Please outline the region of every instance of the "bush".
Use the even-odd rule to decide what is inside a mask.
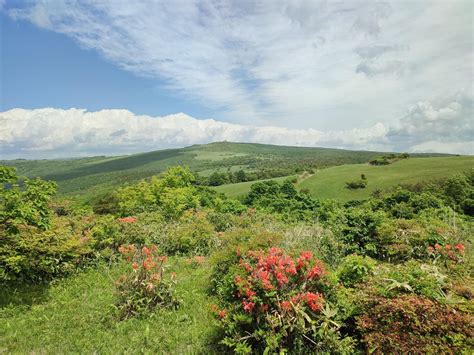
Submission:
[[[159,255],[155,246],[145,246],[139,251],[134,245],[120,246],[119,251],[129,264],[129,268],[126,274],[121,275],[116,282],[117,300],[116,306],[118,311],[118,316],[121,321],[136,316],[142,316],[158,308],[173,308],[177,307],[178,303],[175,293],[175,287],[176,283],[173,274],[169,277],[167,275],[167,266],[164,264],[167,258]]]
[[[324,300],[324,265],[318,260],[313,258],[311,252],[302,252],[298,258],[294,259],[277,248],[272,248],[267,251],[250,251],[244,255],[234,269],[233,282],[226,291],[226,296],[223,303],[224,308],[219,313],[220,323],[225,333],[223,343],[238,353],[263,352],[284,352],[290,350],[297,353],[312,352],[326,352],[349,353],[352,349],[352,342],[350,338],[340,339],[336,325],[330,319],[334,314]]]
[[[75,223],[65,217],[57,217],[52,220],[51,227],[47,230],[43,230],[38,227],[25,225],[17,225],[15,234],[8,233],[0,227],[0,281],[28,280],[35,282],[47,281],[57,276],[65,275],[73,271],[93,256],[93,243],[89,232],[82,223]]]
[[[212,225],[207,219],[205,213],[188,211],[178,221],[173,222],[166,226],[161,237],[158,242],[162,250],[169,255],[205,255],[209,254],[211,250],[215,248],[217,244],[216,234]]]
[[[363,340],[369,353],[383,354],[388,353],[408,354],[439,353],[470,353],[474,344],[474,331],[472,326],[474,319],[472,315],[440,304],[425,298],[412,295],[403,295],[394,299],[376,298],[367,306],[367,313],[357,319],[357,327],[363,336]]]
[[[346,188],[349,189],[362,189],[366,187],[367,185],[367,180],[365,179],[361,179],[359,180],[358,180],[350,182],[346,182]]]
[[[6,233],[14,233],[18,231],[18,226],[25,225],[36,227],[42,230],[47,230],[50,226],[50,222],[53,212],[48,205],[52,196],[56,193],[56,183],[39,179],[33,179],[23,178],[20,185],[20,178],[18,177],[14,168],[4,166],[0,166],[0,223]]]
[[[337,270],[337,275],[339,279],[344,285],[348,287],[352,287],[364,280],[364,278],[372,273],[376,263],[374,260],[369,257],[352,254],[345,257],[342,261]]]
[[[281,235],[275,233],[271,233],[254,224],[253,228],[247,227],[232,229],[224,233],[219,233],[219,246],[215,253],[211,256],[211,261],[213,269],[210,279],[210,285],[209,290],[211,294],[223,296],[229,286],[233,281],[232,275],[229,276],[229,271],[233,265],[237,264],[241,255],[246,253],[250,250],[255,249],[265,249],[269,247],[277,245],[281,240]]]

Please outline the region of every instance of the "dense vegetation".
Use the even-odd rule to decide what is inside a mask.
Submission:
[[[8,353],[123,352],[221,353],[227,351],[239,353],[435,353],[470,353],[473,348],[474,295],[472,242],[474,209],[474,170],[466,166],[462,173],[430,183],[400,186],[365,199],[343,202],[318,198],[296,187],[297,179],[259,181],[252,184],[242,200],[236,200],[198,183],[199,177],[188,168],[177,166],[169,168],[161,175],[113,189],[93,200],[79,202],[53,196],[56,187],[53,182],[19,177],[12,167],[1,167],[0,226],[0,350]],[[374,179],[367,173],[370,186]]]

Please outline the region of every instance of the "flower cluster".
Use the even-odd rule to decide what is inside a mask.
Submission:
[[[323,298],[321,294],[312,292],[317,282],[324,274],[324,268],[322,262],[314,258],[311,252],[302,252],[295,260],[278,248],[270,248],[267,252],[261,251],[249,251],[246,256],[241,258],[239,264],[241,273],[235,276],[234,281],[236,289],[235,298],[240,300],[241,308],[247,313],[255,312],[260,313],[270,310],[280,310],[291,311],[294,306],[306,306],[312,311],[317,312],[322,308]]]
[[[275,339],[271,345],[276,353],[279,348],[291,349],[297,345],[310,348],[316,343],[312,340],[317,338],[317,332],[316,327],[323,322],[324,317],[321,313],[325,302],[322,290],[327,287],[323,263],[314,257],[310,251],[304,251],[295,256],[290,255],[281,249],[273,247],[267,250],[263,250],[243,252],[237,248],[237,262],[223,281],[223,291],[221,301],[221,309],[214,305],[212,309],[226,335],[225,342],[231,347],[238,348],[244,345],[251,349],[259,349],[263,339]],[[269,343],[265,342],[267,348]]]
[[[427,251],[429,255],[438,258],[449,259],[456,262],[460,262],[465,253],[465,246],[461,243],[454,245],[448,244],[444,245],[444,247],[437,243],[433,246],[428,246]]]
[[[129,273],[120,276],[116,283],[119,299],[117,308],[121,311],[120,318],[125,319],[138,314],[144,311],[152,310],[158,306],[163,307],[173,306],[177,304],[174,294],[175,277],[173,275],[165,280],[165,276],[167,256],[159,255],[158,249],[155,245],[145,246],[140,249],[131,244],[126,246],[122,245],[118,250],[129,264],[131,268]]]
[[[120,223],[135,223],[137,220],[137,218],[133,217],[129,217],[131,216],[127,217],[119,218],[117,221]]]

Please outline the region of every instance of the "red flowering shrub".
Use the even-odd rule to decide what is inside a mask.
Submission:
[[[220,311],[217,307],[213,310],[219,318],[226,335],[223,343],[237,352],[258,351],[283,351],[288,348],[297,351],[323,351],[347,349],[352,345],[350,339],[339,340],[336,328],[330,326],[330,322],[325,323],[326,327],[321,326],[324,321],[323,311],[325,306],[325,300],[323,295],[325,270],[321,261],[314,258],[311,252],[303,252],[294,259],[279,248],[271,248],[267,251],[250,251],[241,257],[234,269],[234,282],[227,290],[227,297],[222,299],[224,307]]]
[[[436,261],[440,260],[446,263],[449,261],[453,261],[457,263],[462,261],[463,257],[465,253],[465,246],[460,243],[453,246],[449,244],[444,245],[444,247],[437,243],[433,246],[429,246],[427,249],[428,254]]]
[[[119,251],[130,266],[128,273],[121,276],[116,282],[116,287],[118,295],[117,307],[119,311],[119,318],[123,320],[134,316],[141,315],[146,312],[151,311],[158,307],[162,308],[171,307],[175,307],[178,303],[174,293],[176,283],[174,273],[167,277],[165,272],[167,268],[165,264],[167,257],[159,255],[155,246],[145,246],[140,250],[133,245],[121,246]]]
[[[357,326],[363,336],[363,340],[369,353],[384,354],[417,354],[434,353],[459,354],[464,352],[468,353],[472,350],[474,335],[474,317],[468,313],[457,310],[422,297],[410,295],[404,295],[393,299],[381,298],[373,298],[367,308],[367,312],[357,319]]]

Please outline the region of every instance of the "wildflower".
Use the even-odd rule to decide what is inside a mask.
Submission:
[[[316,265],[308,272],[307,277],[309,279],[319,278],[323,275],[324,271],[321,265]]]
[[[292,308],[292,306],[290,302],[288,301],[282,301],[280,304],[280,306],[283,310],[288,311],[290,311]]]
[[[269,308],[270,307],[266,304],[262,304],[259,308],[259,311],[263,313],[267,312]]]
[[[134,270],[138,269],[139,265],[137,264],[139,263],[133,262],[132,267]]]
[[[304,297],[302,297],[311,310],[316,311],[320,311],[322,308],[322,304],[323,300],[322,296],[318,293],[314,294],[316,293],[307,292],[307,293],[302,296]]]
[[[221,319],[225,318],[227,314],[226,310],[220,310],[218,313],[219,318]]]
[[[120,218],[119,217],[118,222],[123,223],[135,223],[137,220],[137,218],[133,217],[122,217],[124,218]]]
[[[427,250],[429,254],[435,253],[434,252],[434,248],[432,246],[428,246]]]
[[[149,255],[151,254],[150,249],[149,251],[148,247],[144,246],[142,249],[142,253],[143,253],[148,256]]]
[[[247,301],[245,298],[242,302],[243,309],[247,312],[250,313],[254,309],[255,305],[255,303],[253,302]]]
[[[446,244],[445,247],[446,250],[451,250],[451,245],[450,244]]]
[[[254,297],[256,294],[257,293],[250,288],[247,288],[245,291],[246,297],[250,299]]]
[[[460,254],[464,254],[465,250],[465,246],[463,244],[459,243],[460,244],[455,245],[455,247],[454,247]]]
[[[442,248],[443,247],[439,244],[437,242],[434,246],[434,247],[436,251],[440,251]]]

